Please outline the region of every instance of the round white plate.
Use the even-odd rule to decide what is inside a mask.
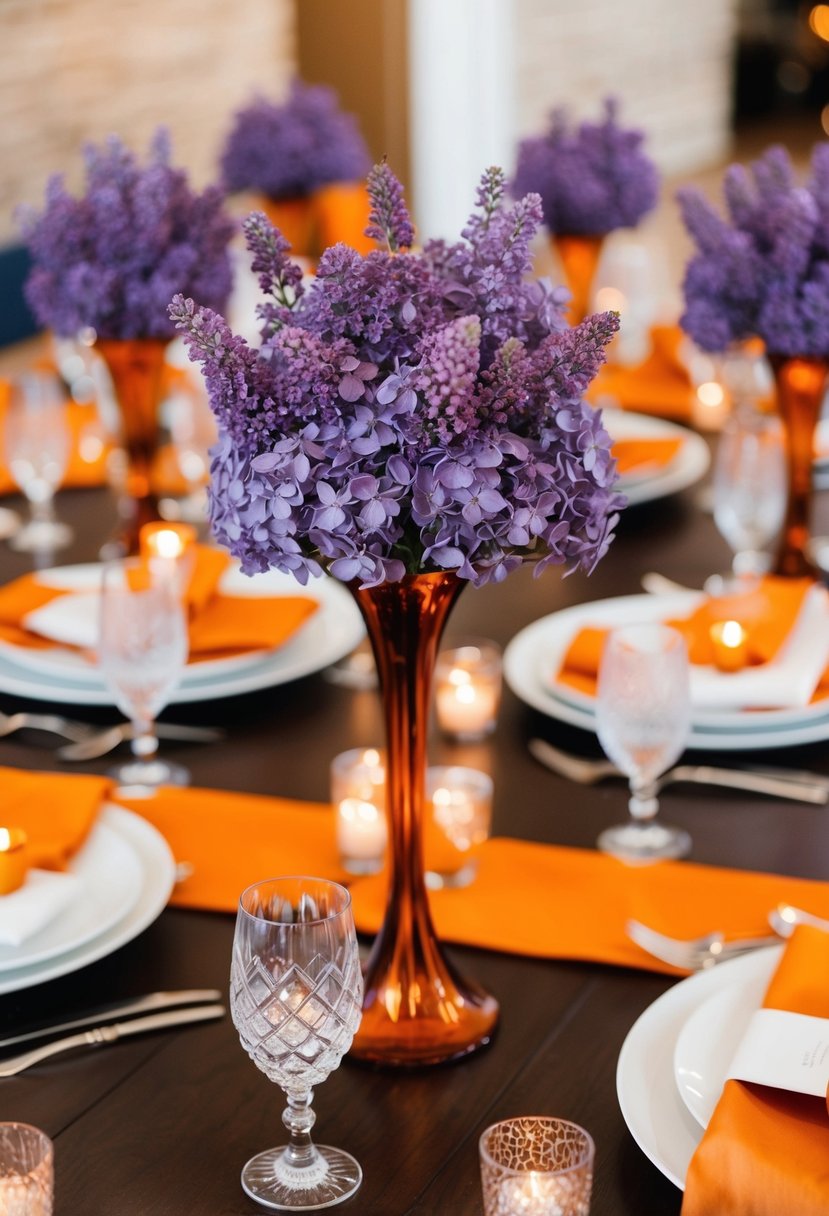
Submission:
[[[282,684],[316,672],[338,661],[357,646],[365,633],[361,616],[348,590],[333,578],[312,579],[304,588],[291,577],[272,570],[251,580],[235,571],[233,580],[222,584],[230,591],[256,595],[301,594],[318,600],[320,607],[287,643],[276,650],[190,665],[170,698],[170,704],[211,700]],[[0,649],[0,690],[30,698],[69,704],[114,705],[114,699],[95,669],[84,664],[83,674],[66,668],[61,659],[43,662],[43,654],[65,655],[69,652],[32,651],[6,646]],[[96,566],[64,568],[83,572],[78,581]],[[61,572],[53,571],[51,577],[60,577]]]
[[[662,596],[639,595],[620,597],[573,606],[540,619],[519,632],[509,643],[504,654],[504,676],[512,691],[524,702],[548,716],[596,733],[593,699],[573,688],[553,682],[573,635],[584,625],[615,626],[634,621],[658,620],[687,615],[699,594],[694,592]],[[742,750],[791,746],[829,738],[829,703],[821,701],[801,708],[745,711],[694,711],[688,746],[708,750]]]
[[[618,1098],[623,1117],[634,1140],[653,1164],[680,1189],[684,1189],[684,1181],[691,1158],[702,1136],[702,1128],[684,1104],[673,1081],[673,1059],[676,1042],[687,1019],[712,995],[752,977],[768,982],[779,959],[783,947],[773,946],[724,963],[676,984],[645,1010],[628,1033],[619,1056],[616,1079]]]
[[[0,994],[21,990],[78,970],[113,952],[134,938],[152,923],[166,906],[175,883],[175,863],[167,842],[156,829],[141,817],[121,807],[106,805],[99,819],[131,848],[138,859],[142,873],[140,890],[137,898],[126,915],[110,928],[85,944],[46,961],[4,972],[0,977]]]
[[[698,482],[707,472],[710,462],[710,454],[708,446],[702,437],[689,429],[661,419],[637,413],[603,408],[602,415],[604,425],[613,439],[653,438],[658,439],[682,439],[682,445],[674,459],[668,465],[640,475],[634,471],[619,478],[617,489],[626,495],[628,506],[638,505],[676,493]]]
[[[80,886],[76,896],[57,918],[19,946],[0,945],[0,973],[39,963],[79,947],[110,928],[129,912],[139,897],[143,879],[141,863],[133,847],[103,820],[99,820],[93,827],[86,842],[69,863],[67,870],[79,880]]]
[[[706,1128],[720,1097],[728,1069],[754,1012],[760,1007],[768,979],[764,970],[735,980],[726,988],[713,994],[688,1018],[677,1039],[674,1051],[674,1074],[678,1092],[685,1105],[701,1127]]]

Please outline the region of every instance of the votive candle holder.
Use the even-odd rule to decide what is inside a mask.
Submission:
[[[589,1216],[595,1147],[590,1134],[571,1121],[555,1117],[525,1116],[505,1120],[486,1128],[479,1141],[479,1155],[485,1216]]]
[[[379,748],[355,748],[335,756],[331,764],[330,775],[331,800],[335,811],[337,844],[341,863],[347,872],[362,875],[378,872],[382,867],[387,840],[387,825],[385,807],[385,756]]]
[[[453,649],[444,650],[438,656],[434,676],[436,716],[439,727],[444,734],[463,742],[475,742],[485,738],[494,731],[501,697],[502,681],[502,661],[500,648],[493,642],[485,640],[470,640]]]
[[[51,1216],[53,1209],[54,1170],[52,1142],[43,1131],[26,1123],[7,1122],[0,1124],[0,1215],[5,1216]]]
[[[493,780],[483,771],[461,766],[433,766],[426,773],[426,810],[424,830],[424,860],[426,885],[431,889],[464,887],[472,882],[477,874],[480,848],[489,837],[492,817]]]

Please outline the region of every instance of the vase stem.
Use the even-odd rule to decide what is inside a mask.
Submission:
[[[571,325],[579,325],[591,311],[592,290],[605,239],[603,235],[577,235],[557,234],[552,237],[552,244],[561,266],[567,286],[571,293],[571,299],[568,311],[568,320]]]
[[[774,573],[786,577],[816,576],[818,571],[808,553],[811,526],[812,470],[814,455],[814,436],[829,376],[829,362],[816,358],[787,357],[769,354],[769,360],[775,379],[778,412],[783,423],[788,477],[788,497],[780,545],[775,562]]]
[[[462,1056],[488,1043],[498,1018],[498,1002],[472,984],[459,978],[442,953],[432,922],[424,876],[422,835],[426,757],[426,732],[429,712],[431,675],[444,625],[464,583],[452,573],[408,576],[399,582],[352,589],[365,621],[375,656],[382,691],[387,740],[386,797],[389,822],[389,883],[384,921],[366,966],[363,1018],[350,1054],[372,1062],[404,1066],[430,1065]]]

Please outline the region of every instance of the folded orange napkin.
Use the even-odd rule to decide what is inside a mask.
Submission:
[[[226,553],[204,546],[197,546],[196,563],[186,594],[189,611],[190,660],[195,661],[263,649],[275,649],[284,644],[318,608],[318,601],[306,596],[235,596],[217,592],[216,587],[229,562]],[[68,593],[64,590],[40,585],[37,574],[23,576],[0,588],[0,639],[16,646],[35,649],[53,648],[56,643],[24,628],[23,621],[26,615]]]
[[[27,864],[33,868],[63,870],[69,858],[82,846],[113,783],[107,778],[87,775],[32,772],[4,767],[0,769],[0,826],[22,828],[27,834]]]
[[[729,1079],[689,1168],[681,1216],[824,1216],[829,1210],[829,1118],[825,1099]],[[796,930],[766,993],[762,1006],[829,1019],[829,934],[805,925]]]
[[[789,635],[803,606],[804,599],[813,583],[808,579],[785,579],[767,575],[755,590],[732,595],[706,598],[686,619],[666,621],[685,636],[691,662],[700,665],[712,664],[714,659],[710,628],[715,622],[734,619],[740,622],[747,634],[748,665],[760,665],[773,659]],[[595,695],[596,683],[602,653],[608,630],[588,626],[577,633],[568,647],[556,679],[589,695]]]
[[[669,465],[677,456],[683,445],[682,438],[660,438],[640,437],[631,439],[620,438],[613,443],[612,454],[616,461],[618,474],[623,475],[643,471],[650,468],[659,469]]]
[[[192,866],[192,874],[176,885],[171,902],[180,906],[235,912],[241,891],[256,881],[282,874],[312,874],[342,882],[349,877],[340,865],[336,844],[334,815],[330,805],[213,790],[164,788],[151,798],[131,800],[118,796],[117,801],[151,822],[168,841],[176,861]]]
[[[588,397],[592,402],[603,403],[608,397],[621,408],[686,421],[692,417],[694,393],[689,376],[679,356],[679,348],[684,336],[677,326],[654,326],[651,332],[652,344],[651,354],[635,368],[609,363],[602,368],[590,387]]]

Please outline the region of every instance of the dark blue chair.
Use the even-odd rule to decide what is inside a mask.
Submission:
[[[31,264],[28,252],[23,246],[14,246],[0,250],[0,348],[30,337],[39,331],[39,327],[24,299],[23,286]]]

